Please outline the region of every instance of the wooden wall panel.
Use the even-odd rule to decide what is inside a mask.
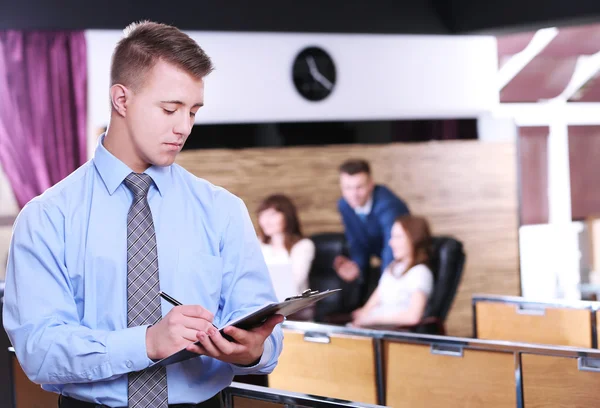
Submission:
[[[591,371],[582,370],[578,369],[578,359],[565,357],[528,354],[522,354],[522,369],[524,406],[528,408],[582,408],[598,406],[598,396],[597,385],[600,380],[600,373]]]
[[[40,408],[57,407],[59,395],[57,394],[43,390],[40,385],[34,383],[27,377],[13,353],[10,354],[14,386],[14,399],[15,403],[13,408]],[[4,407],[10,405],[1,405]]]
[[[452,355],[436,354],[430,345],[422,344],[411,344],[389,341],[385,341],[383,349],[386,384],[386,406],[397,408],[428,408],[433,407],[456,408],[497,408],[514,407],[516,390],[515,377],[515,358],[513,353],[478,350],[462,350],[462,356]]]
[[[597,157],[600,157],[600,126],[569,126],[569,149],[571,193],[572,216],[573,220],[581,220],[587,217],[600,215],[600,191],[598,177],[600,173],[600,162]]]
[[[483,339],[535,343],[588,348],[592,348],[592,328],[590,323],[592,318],[591,310],[561,307],[547,307],[542,310],[543,314],[532,314],[519,310],[518,303],[507,303],[479,301],[476,303],[477,319],[477,338]]]
[[[549,132],[549,127],[521,127],[519,130],[518,166],[519,168],[521,204],[520,209],[521,225],[540,224],[548,223],[549,214],[548,191],[548,163],[547,144]]]
[[[284,329],[284,339],[283,350],[276,368],[268,377],[269,386],[275,389],[371,404],[377,404],[376,356],[374,350],[373,339],[369,337],[358,337],[343,335],[331,335],[328,343],[318,343],[307,340],[304,333]]]
[[[233,408],[285,408],[287,405],[272,402],[264,401],[259,400],[246,397],[234,396],[233,399]]]
[[[279,192],[290,195],[298,206],[305,234],[327,231],[343,231],[336,204],[340,194],[337,169],[340,163],[351,157],[361,157],[370,161],[376,181],[387,185],[407,202],[413,213],[428,216],[434,234],[451,234],[463,241],[467,255],[467,264],[457,297],[448,318],[448,333],[457,336],[471,336],[472,330],[471,294],[476,293],[519,295],[518,248],[517,233],[518,223],[516,169],[516,149],[513,143],[484,143],[476,141],[446,141],[422,143],[375,145],[360,145],[224,150],[205,150],[183,151],[178,158],[178,163],[197,175],[225,188],[244,199],[254,220],[256,207],[266,195]]]

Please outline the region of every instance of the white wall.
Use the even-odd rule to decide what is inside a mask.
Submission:
[[[205,106],[197,117],[197,122],[214,123],[271,121],[337,120],[477,117],[480,113],[492,111],[499,104],[496,84],[497,60],[496,40],[491,36],[420,36],[396,35],[315,34],[187,32],[199,43],[212,59],[216,69],[208,78],[205,93]],[[117,30],[88,30],[86,34],[88,49],[90,130],[107,125],[109,111],[108,98],[110,58],[113,50],[122,33]],[[336,64],[337,84],[333,94],[325,100],[317,103],[307,101],[300,97],[293,87],[291,68],[294,57],[303,48],[311,45],[321,46],[331,54]]]
[[[19,211],[19,208],[14,193],[6,175],[1,165],[0,166],[0,217],[9,217],[16,216]]]
[[[479,140],[485,142],[516,142],[517,140],[518,129],[513,118],[509,117],[498,117],[490,113],[486,113],[479,116],[477,120],[477,132]]]
[[[519,232],[519,240],[522,296],[529,298],[547,301],[554,299],[562,299],[577,300],[581,299],[581,292],[579,288],[582,275],[589,272],[589,261],[582,259],[584,247],[587,246],[585,226],[582,222],[567,222],[569,223],[529,225],[520,227]]]

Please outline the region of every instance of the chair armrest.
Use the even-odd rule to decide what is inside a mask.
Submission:
[[[446,335],[444,324],[442,320],[436,317],[431,316],[423,319],[415,325],[374,325],[363,327],[366,328],[376,330],[398,331],[403,332],[411,332],[425,334],[429,334]]]
[[[323,323],[334,325],[346,325],[346,324],[351,322],[352,320],[352,315],[349,313],[339,313],[337,314],[333,314],[325,316],[322,320],[322,324]]]
[[[425,334],[430,334],[445,335],[446,333],[444,323],[442,320],[437,317],[430,316],[423,319],[416,325],[405,325],[401,326],[397,325],[371,325],[362,327],[366,329],[391,331],[410,332]],[[334,325],[345,325],[351,322],[352,318],[351,314],[332,314],[324,318],[322,322],[323,323]]]

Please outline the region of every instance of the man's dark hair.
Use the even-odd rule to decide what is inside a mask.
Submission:
[[[367,175],[371,175],[370,165],[366,160],[360,159],[351,159],[344,162],[339,168],[339,173],[344,173],[349,175],[353,175],[362,173],[366,173]]]

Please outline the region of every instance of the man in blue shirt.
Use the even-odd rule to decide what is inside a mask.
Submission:
[[[8,261],[3,315],[4,325],[27,377],[47,390],[60,394],[60,407],[167,407],[167,403],[183,407],[219,407],[219,392],[231,383],[234,374],[269,374],[276,365],[282,349],[281,315],[273,316],[260,327],[246,331],[229,326],[224,332],[236,341],[228,341],[215,329],[266,303],[277,301],[245,203],[230,193],[194,176],[173,162],[194,125],[194,118],[204,102],[204,78],[213,69],[210,59],[192,39],[174,27],[148,22],[130,25],[113,53],[110,90],[111,118],[107,132],[100,137],[93,159],[25,206],[15,222]],[[186,347],[199,356],[161,368],[151,364]],[[175,307],[159,298],[160,289],[185,305]]]
[[[369,163],[361,159],[351,159],[343,163],[339,168],[342,197],[338,202],[338,209],[341,214],[349,247],[350,259],[344,256],[338,256],[335,261],[334,266],[339,276],[348,283],[365,277],[370,266],[370,261],[372,256],[378,257],[381,261],[381,272],[393,261],[393,256],[389,241],[392,227],[397,217],[410,213],[406,203],[383,185],[376,185],[373,180]]]

